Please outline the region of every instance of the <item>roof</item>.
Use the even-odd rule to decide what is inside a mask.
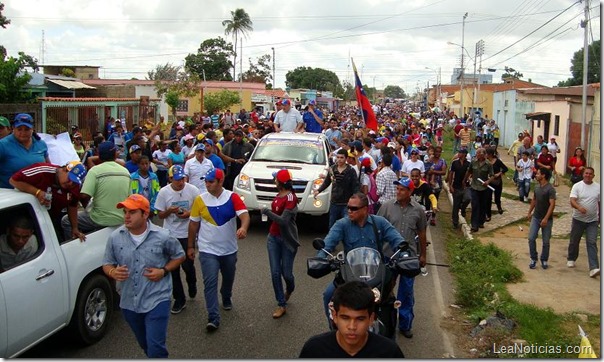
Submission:
[[[140,98],[107,98],[101,97],[95,98],[89,97],[85,98],[59,97],[39,97],[38,100],[43,101],[69,102],[113,102],[117,101],[126,102],[140,102]],[[161,99],[150,99],[150,101],[161,101]]]
[[[551,114],[551,112],[534,112],[530,113],[526,113],[525,116],[528,119],[540,116],[545,115]]]
[[[96,89],[96,88],[77,81],[75,80],[66,80],[52,79],[48,79],[48,81],[56,84],[62,87],[69,89]]]
[[[569,87],[562,87],[544,88],[540,88],[520,89],[519,91],[526,94],[556,95],[565,96],[582,96],[582,86],[571,86]],[[599,87],[599,83],[596,83],[587,85],[587,96],[593,96],[596,87]]]
[[[517,79],[511,79],[507,82],[501,83],[492,83],[480,84],[480,90],[483,91],[492,91],[490,92],[502,91],[525,88],[540,89],[547,89],[547,87],[542,85]],[[459,83],[455,85],[440,85],[441,92],[446,93],[454,93],[460,90],[461,86]],[[464,84],[464,88],[469,88],[474,86],[473,82],[468,82],[470,83]]]
[[[245,89],[250,89],[260,91],[265,91],[265,84],[263,83],[238,82],[226,81],[209,81],[203,82],[198,83],[200,87],[214,89],[230,89],[234,90]],[[86,79],[81,81],[89,85],[105,86],[114,85],[123,85],[146,86],[154,86],[156,81],[150,80],[120,79]]]

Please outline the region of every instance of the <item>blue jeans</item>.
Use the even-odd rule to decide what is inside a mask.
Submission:
[[[549,257],[550,241],[552,231],[553,223],[553,219],[550,218],[545,227],[540,227],[541,220],[533,216],[531,219],[531,222],[528,236],[528,240],[530,256],[532,260],[538,260],[538,254],[536,248],[536,241],[539,229],[543,230],[542,231],[542,243],[543,241],[541,256],[540,261],[548,261]]]
[[[586,235],[586,246],[589,266],[589,270],[595,269],[599,268],[598,249],[597,237],[598,229],[598,221],[588,222],[583,222],[573,218],[571,226],[570,239],[568,250],[568,255],[567,260],[574,261],[578,258],[579,252],[579,244],[584,231]]]
[[[524,197],[528,197],[530,192],[530,187],[531,179],[526,179],[520,180],[519,178],[518,182],[518,186],[520,201],[524,201],[523,200]]]
[[[405,277],[401,275],[399,279],[399,284],[397,294],[397,299],[402,303],[398,310],[399,316],[399,330],[403,331],[407,331],[412,329],[412,324],[414,317],[413,309],[414,305],[414,278]]]
[[[330,204],[329,217],[329,229],[330,227],[330,230],[334,223],[340,219],[348,216],[347,213],[347,204],[342,205],[338,205],[333,203]]]
[[[160,303],[150,311],[146,313],[137,313],[126,309],[122,309],[122,313],[126,321],[134,333],[138,343],[145,353],[148,358],[168,358],[168,351],[166,345],[167,328],[170,312],[170,300]]]
[[[283,239],[279,236],[274,236],[269,234],[267,245],[272,283],[278,306],[284,307],[286,306],[285,295],[283,289],[282,277],[285,282],[286,292],[290,294],[295,290],[295,282],[293,272],[293,268],[294,260],[297,252],[296,248],[294,252],[287,248]]]
[[[208,321],[218,325],[220,322],[220,317],[218,299],[218,273],[220,272],[222,276],[222,283],[220,293],[222,297],[223,306],[225,302],[230,303],[232,295],[232,289],[235,276],[237,257],[237,252],[229,255],[219,256],[203,252],[199,252],[199,256],[204,285],[204,293],[207,312],[208,310]]]
[[[329,329],[333,328],[332,327],[332,321],[330,317],[329,306],[329,304],[335,291],[336,287],[333,280],[328,284],[328,285],[323,294],[323,298],[324,310],[325,311],[328,322]]]

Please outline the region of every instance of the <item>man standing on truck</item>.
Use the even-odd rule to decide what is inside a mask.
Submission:
[[[86,233],[98,230],[104,227],[113,226],[117,226],[123,223],[124,218],[122,213],[114,207],[116,204],[127,197],[130,192],[130,175],[126,168],[115,162],[117,147],[109,141],[105,141],[98,146],[99,158],[102,163],[91,168],[88,172],[88,176],[85,180],[82,187],[80,196],[83,203],[87,204],[90,200],[94,199],[90,211],[79,211],[77,215],[77,224],[81,232]],[[61,224],[67,240],[73,233],[69,218],[63,217]]]
[[[150,203],[143,195],[134,194],[117,204],[117,209],[124,209],[124,225],[114,231],[107,242],[103,265],[103,270],[106,275],[122,283],[120,305],[124,318],[133,331],[140,346],[148,358],[168,358],[168,351],[166,345],[167,328],[169,316],[172,287],[171,274],[185,260],[185,254],[178,240],[167,230],[153,224],[149,221],[150,211]]]
[[[78,206],[80,199],[80,188],[86,174],[86,169],[82,163],[78,161],[72,161],[63,166],[59,166],[48,163],[36,163],[22,169],[17,172],[9,179],[9,183],[16,189],[33,195],[40,203],[48,208],[55,230],[60,241],[67,240],[74,238],[80,238],[83,242],[86,238],[83,233],[79,231],[77,218]],[[62,217],[66,217],[71,227],[71,235],[64,235],[61,228]],[[63,212],[66,208],[67,212]]]

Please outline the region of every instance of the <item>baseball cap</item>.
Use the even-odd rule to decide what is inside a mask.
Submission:
[[[280,104],[283,105],[290,105],[291,103],[289,99],[284,99],[282,100],[281,100]]]
[[[189,134],[188,134],[184,136],[184,141],[186,141],[191,140],[195,138],[193,135]]]
[[[132,145],[129,150],[129,153],[135,153],[133,152],[139,151],[141,150],[140,146],[136,145]]]
[[[195,151],[205,151],[205,145],[202,143],[200,143],[196,146]]]
[[[549,139],[554,140],[556,139],[556,137],[552,137]]]
[[[118,203],[116,207],[119,209],[126,208],[133,210],[140,209],[147,212],[150,212],[150,204],[148,200],[142,195],[138,194],[132,194],[122,202]]]
[[[371,167],[371,161],[369,157],[365,157],[361,159],[361,166],[367,168]]]
[[[410,154],[419,154],[419,150],[415,148],[412,148],[411,152],[410,150]]]
[[[9,121],[6,117],[0,116],[0,126],[6,127],[10,127],[10,123]]]
[[[350,150],[348,150],[348,155],[347,153],[348,157],[356,158],[354,157],[356,157],[354,153]]]
[[[205,137],[206,136],[202,133],[200,133],[196,136],[197,140],[198,141],[202,141]]]
[[[282,169],[276,172],[273,172],[273,177],[275,178],[282,184],[292,180],[292,176],[290,171],[286,169]]]
[[[211,168],[206,174],[206,175],[201,177],[201,180],[212,182],[216,180],[220,180],[224,179],[224,173],[221,169],[217,168]]]
[[[391,148],[396,149],[396,144],[393,142],[389,142],[387,145],[387,147]]]
[[[33,128],[33,119],[29,114],[26,113],[16,114],[13,127],[16,128],[20,126],[25,126],[29,128]]]
[[[207,139],[207,138],[203,140],[203,142],[208,144],[210,146],[214,146],[214,142],[210,139]]]
[[[349,142],[348,146],[351,147],[357,147],[357,145],[360,146],[362,145],[361,141],[357,140],[351,142]]]
[[[182,166],[180,165],[174,165],[169,169],[168,173],[168,176],[173,178],[173,179],[177,181],[183,179],[186,175]]]
[[[310,100],[308,103],[308,105],[316,105],[316,100]]]
[[[406,177],[403,177],[398,180],[393,182],[393,184],[405,187],[412,191],[414,190],[415,186],[413,182],[410,178]]]
[[[75,183],[80,185],[82,182],[87,172],[85,166],[79,161],[72,161],[68,163],[65,166],[68,172],[68,176],[69,180]]]
[[[141,127],[137,126],[138,127],[134,127],[132,131],[132,134],[139,132],[141,132],[144,130]]]
[[[114,143],[109,141],[106,141],[99,144],[98,149],[99,155],[102,159],[103,157],[104,156],[113,156],[116,150],[116,147]]]

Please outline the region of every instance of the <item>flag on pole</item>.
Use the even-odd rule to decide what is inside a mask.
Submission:
[[[372,108],[371,104],[364,90],[360,79],[354,62],[351,58],[355,79],[355,90],[357,102],[358,105],[361,110],[364,122],[366,127],[371,129],[377,132],[378,129],[377,120]]]
[[[580,326],[578,326],[579,330],[579,335],[581,336],[580,351],[578,358],[597,358],[597,356],[593,350],[591,344],[588,339],[586,334]]]

